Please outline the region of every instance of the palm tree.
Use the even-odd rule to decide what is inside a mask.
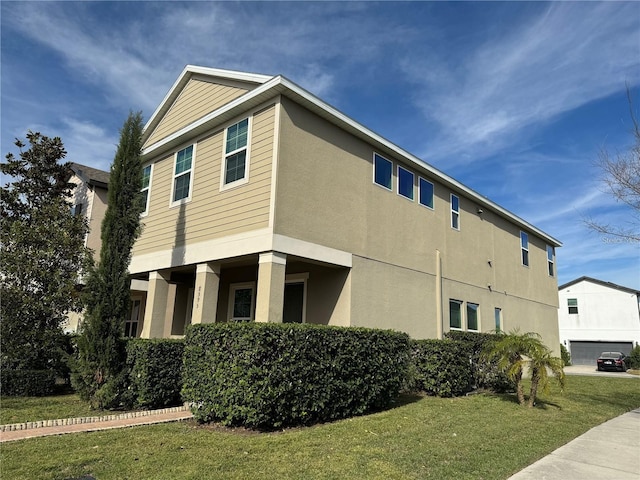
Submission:
[[[551,350],[543,344],[540,336],[536,333],[530,332],[521,334],[516,330],[508,334],[500,333],[497,341],[493,343],[485,354],[489,359],[497,359],[498,368],[504,371],[510,379],[516,383],[517,397],[520,405],[534,406],[538,390],[546,391],[549,383],[549,370],[559,383],[562,390],[564,386],[564,372],[561,358],[552,356]],[[528,404],[525,399],[522,381],[524,370],[528,366],[531,379],[531,387]]]

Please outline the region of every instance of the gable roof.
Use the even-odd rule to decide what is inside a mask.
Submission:
[[[562,290],[568,287],[585,281],[599,285],[615,289],[640,296],[640,291],[636,290],[626,287],[618,285],[613,283],[600,280],[591,277],[585,276],[576,279],[562,285],[558,287],[558,290]]]
[[[471,199],[481,206],[514,223],[524,230],[533,233],[555,247],[563,246],[561,242],[492,201],[362,125],[280,74],[272,77],[261,75],[187,65],[178,79],[145,126],[142,142],[146,140],[176,99],[182,89],[193,75],[200,74],[223,79],[248,82],[257,85],[255,88],[155,143],[143,149],[143,156],[159,155],[176,147],[187,139],[204,133],[216,125],[231,119],[244,111],[257,106],[278,95],[285,96],[324,119],[398,160],[411,164],[426,172],[441,183]]]
[[[88,166],[72,162],[71,161],[70,165],[73,172],[85,182],[90,185],[97,186],[104,188],[108,188],[110,173],[105,171]]]

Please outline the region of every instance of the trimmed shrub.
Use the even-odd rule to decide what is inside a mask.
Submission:
[[[515,385],[512,381],[508,379],[507,375],[498,368],[496,360],[490,360],[482,353],[491,348],[491,344],[497,340],[496,334],[486,333],[455,331],[450,331],[445,334],[445,338],[459,341],[464,344],[464,349],[468,358],[470,359],[472,367],[472,384],[475,389],[488,389],[500,393],[515,390]]]
[[[128,393],[130,407],[154,409],[183,404],[181,397],[184,341],[177,339],[130,339],[126,345],[128,377],[129,381]]]
[[[568,366],[572,365],[571,360],[571,356],[569,352],[566,347],[562,344],[560,344],[560,348],[562,363],[563,361],[563,366]]]
[[[0,372],[0,394],[8,396],[45,396],[50,395],[54,392],[55,384],[55,371],[51,370],[17,370],[3,369]]]
[[[636,370],[640,369],[640,345],[636,345],[632,350],[629,355],[627,359],[628,368],[630,368]]]
[[[466,351],[466,346],[463,342],[451,340],[411,340],[412,356],[414,364],[414,388],[429,395],[445,397],[459,396],[471,390],[472,376],[472,367]]]
[[[404,333],[367,329],[292,324],[230,323],[223,324],[192,325],[187,332],[185,349],[183,399],[191,403],[194,416],[199,422],[219,421],[225,425],[243,425],[250,428],[271,429],[296,425],[306,425],[354,416],[389,406],[405,383],[409,362],[409,337]]]

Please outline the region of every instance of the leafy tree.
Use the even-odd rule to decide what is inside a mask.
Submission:
[[[567,349],[563,344],[560,344],[561,356],[563,363],[564,366],[570,366],[572,365],[571,360],[571,355]]]
[[[545,391],[549,385],[549,370],[558,381],[561,388],[564,388],[564,378],[563,363],[561,358],[552,356],[549,348],[545,346],[537,333],[528,333],[520,334],[517,330],[508,334],[499,334],[500,338],[495,342],[485,354],[488,358],[497,359],[499,368],[506,372],[509,378],[516,383],[517,397],[520,405],[533,407],[539,390]],[[528,403],[525,398],[522,378],[527,367],[531,380],[531,385]]]
[[[597,232],[607,236],[617,238],[622,241],[635,242],[640,242],[640,126],[633,108],[633,103],[629,87],[627,87],[627,95],[630,109],[631,127],[631,132],[634,144],[626,150],[613,155],[605,150],[600,151],[598,165],[604,176],[603,180],[607,191],[619,202],[627,206],[630,210],[628,227],[613,225],[599,222],[591,218],[585,220],[588,227]]]
[[[121,129],[119,145],[111,169],[108,196],[108,204],[101,230],[102,245],[99,263],[90,273],[87,283],[87,308],[78,343],[78,357],[72,377],[73,384],[81,397],[89,401],[94,408],[116,408],[122,405],[126,388],[124,326],[130,303],[130,280],[128,269],[133,245],[140,232],[140,215],[144,211],[140,191],[142,186],[141,141],[143,126],[141,113],[131,113]]]
[[[59,163],[67,154],[59,137],[51,138],[29,130],[26,136],[27,144],[17,138],[15,144],[21,152],[17,157],[10,153],[6,155],[6,163],[0,164],[0,171],[10,179],[0,191],[0,243],[2,250],[0,257],[0,332],[1,368],[11,370],[35,370],[59,368],[62,362],[62,324],[68,312],[81,310],[81,304],[77,289],[79,274],[90,258],[83,241],[88,227],[84,217],[71,215],[69,200],[75,185],[69,182],[72,172],[69,163]]]

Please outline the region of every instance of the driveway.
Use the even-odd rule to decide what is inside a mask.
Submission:
[[[640,379],[640,375],[633,375],[629,373],[621,372],[597,371],[594,361],[594,366],[582,365],[576,365],[568,366],[564,367],[565,374],[570,375],[585,375],[594,376],[623,378]]]

